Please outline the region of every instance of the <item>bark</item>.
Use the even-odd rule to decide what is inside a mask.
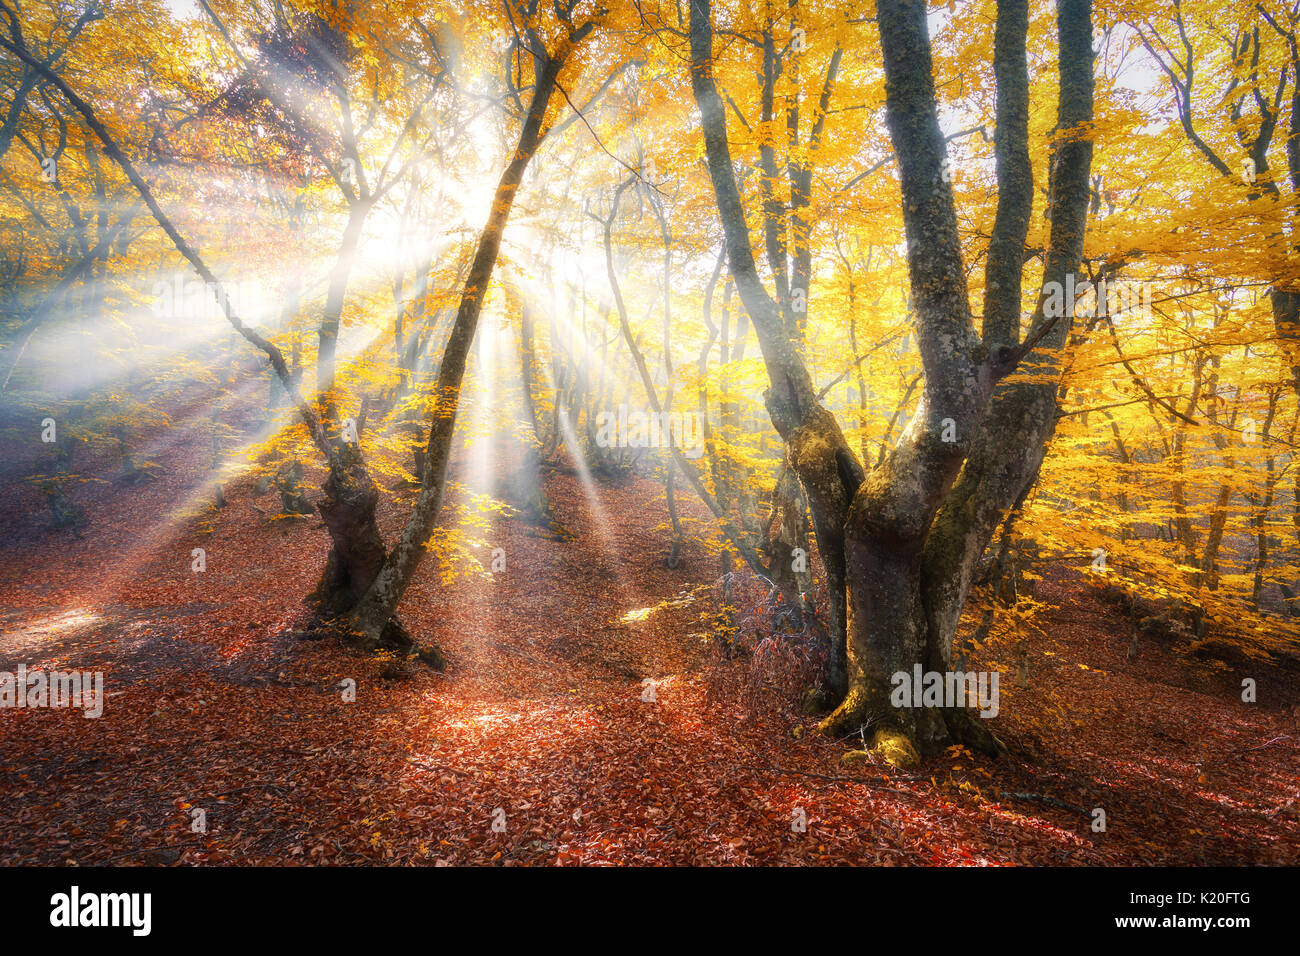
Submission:
[[[927,662],[927,622],[921,587],[921,555],[931,523],[960,468],[993,380],[972,325],[951,188],[944,175],[945,144],[938,124],[925,5],[913,0],[890,0],[878,4],[878,18],[885,64],[887,120],[899,162],[913,301],[924,376],[920,405],[896,446],[856,493],[846,527],[846,559],[849,581],[849,695],[821,729],[836,736],[869,723],[887,734],[902,734],[915,746],[928,750],[946,737],[942,718],[934,708],[895,708],[890,705],[891,675]]]
[[[1265,477],[1262,501],[1258,495],[1250,495],[1252,504],[1256,505],[1251,519],[1255,532],[1257,552],[1252,585],[1252,606],[1259,612],[1264,582],[1264,574],[1270,555],[1267,528],[1268,517],[1273,504],[1278,476],[1275,457],[1270,447],[1265,463]],[[1266,445],[1271,445],[1271,431],[1278,408],[1280,395],[1278,391],[1271,391],[1269,397],[1269,408],[1259,436]],[[1294,438],[1294,425],[1290,437]]]
[[[1033,174],[1028,145],[1029,93],[1026,42],[1028,27],[1028,0],[1000,0],[994,36],[994,68],[996,83],[995,163],[999,188],[997,208],[986,263],[986,290],[983,319],[983,342],[990,348],[1019,345],[1024,246],[1032,212]]]
[[[947,670],[953,641],[975,568],[1003,516],[1035,481],[1056,421],[1056,398],[1061,359],[1054,353],[1065,345],[1072,323],[1060,319],[1048,329],[1025,362],[1027,375],[1047,381],[1036,385],[1010,379],[1000,385],[982,422],[960,479],[936,519],[924,549],[923,585],[927,622],[927,658],[930,669]],[[1060,87],[1057,132],[1049,191],[1050,242],[1043,281],[1064,284],[1066,275],[1078,271],[1087,216],[1092,145],[1083,130],[1092,118],[1091,16],[1089,0],[1072,0],[1059,4]],[[959,736],[972,731],[981,746],[989,743],[980,728],[958,714],[945,715]],[[1040,292],[1030,341],[1044,328],[1043,297]],[[999,15],[1020,16],[1011,4],[999,4]],[[1017,254],[1013,244],[1002,253],[1009,256]],[[1010,333],[1001,325],[1003,340]]]
[[[812,578],[807,561],[808,549],[807,506],[805,497],[794,472],[783,462],[779,469],[771,497],[765,550],[769,556],[769,577],[782,591],[786,603],[798,613],[800,620],[813,609],[804,596],[812,591]],[[802,561],[796,562],[795,549],[802,549]]]
[[[859,449],[864,462],[870,461],[867,440],[866,424],[868,411],[867,388],[862,365],[863,356],[859,353],[856,329],[857,321],[856,296],[855,284],[851,276],[848,281],[849,327],[850,345],[854,363],[858,396],[858,427],[861,431],[860,444]]]
[[[1060,369],[1054,353],[1065,341],[1070,323],[1046,318],[1040,301],[1030,339],[1018,346],[1007,340],[1018,327],[1019,300],[989,308],[985,347],[972,326],[952,192],[944,174],[945,149],[938,123],[925,4],[919,0],[878,0],[877,14],[885,63],[887,118],[899,163],[913,305],[924,374],[920,405],[892,452],[866,477],[830,413],[819,404],[790,336],[781,334],[783,316],[757,277],[726,138],[725,119],[713,79],[708,2],[691,4],[692,86],[702,119],[708,164],[727,241],[730,269],[758,335],[769,375],[768,410],[786,446],[787,459],[808,492],[830,590],[836,634],[846,637],[849,693],[820,729],[833,736],[875,725],[882,749],[933,749],[948,737],[944,716],[934,709],[890,706],[891,675],[950,660],[952,632],[966,595],[973,562],[1037,468],[1055,421],[1056,382],[1042,388],[1006,385],[990,414],[994,428],[981,427],[995,385],[1027,355],[1034,373]],[[1078,268],[1087,207],[1091,145],[1085,132],[1092,108],[1091,13],[1089,0],[1063,0],[1059,6],[1061,87],[1051,202],[1052,233],[1044,279],[1059,282]],[[1009,195],[1000,201],[990,268],[996,276],[1020,275],[1031,182],[1023,151],[1028,82],[1023,49],[1027,15],[1022,0],[999,4],[998,76],[1010,95],[1001,114],[1008,127],[998,163],[1007,173]],[[953,507],[946,502],[969,451],[978,456]],[[990,743],[960,711],[948,720],[964,736]],[[922,575],[926,556],[942,557],[928,568],[935,576]],[[943,602],[929,600],[940,589]]]
[[[1008,380],[997,389],[960,478],[936,520],[927,542],[923,573],[926,612],[928,620],[927,656],[931,669],[947,669],[957,624],[968,593],[973,571],[1002,517],[1035,481],[1056,422],[1056,399],[1060,360],[1056,353],[1068,340],[1071,322],[1058,319],[1025,361],[1027,375],[1048,380],[1041,385]],[[1060,87],[1057,132],[1049,191],[1050,241],[1043,282],[1064,283],[1066,275],[1079,271],[1087,215],[1092,145],[1084,129],[1092,117],[1091,13],[1089,0],[1065,0],[1059,6]],[[959,715],[948,714],[950,724],[967,724],[963,729],[975,732],[977,744],[988,744],[977,727]],[[1040,332],[1045,324],[1041,291],[1032,326]]]
[[[1217,557],[1226,527],[1227,517],[1227,507],[1234,490],[1234,483],[1230,478],[1221,484],[1208,524],[1206,544],[1202,553],[1201,570],[1192,580],[1196,589],[1204,586],[1211,590],[1217,590],[1219,581],[1217,567]],[[1212,360],[1212,371],[1208,388],[1210,399],[1207,417],[1212,427],[1212,437],[1217,449],[1223,456],[1225,470],[1231,475],[1236,465],[1236,456],[1231,453],[1228,442],[1221,430],[1215,427],[1218,423],[1219,387],[1219,359],[1216,355]],[[1239,392],[1227,425],[1228,431],[1235,431],[1240,397]]]
[[[386,555],[386,549],[375,520],[379,494],[356,445],[341,445],[339,466],[331,469],[323,486],[326,495],[317,505],[331,538],[332,544],[323,573],[310,598],[324,618],[336,617],[351,610],[364,595],[380,570]]]

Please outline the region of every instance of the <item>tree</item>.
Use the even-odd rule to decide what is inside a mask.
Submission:
[[[956,619],[968,590],[970,571],[1000,519],[1035,473],[1054,423],[1055,385],[998,384],[1024,359],[1039,376],[1059,368],[1058,350],[1071,323],[1044,314],[1049,282],[1061,285],[1079,266],[1087,207],[1091,150],[1087,127],[1092,115],[1091,4],[1085,0],[1063,0],[1059,7],[1060,92],[1049,204],[1052,234],[1044,268],[1044,285],[1027,338],[1019,343],[1019,277],[1033,187],[1025,154],[1026,4],[999,3],[995,66],[999,82],[999,208],[987,268],[1014,284],[985,309],[984,342],[973,330],[951,186],[945,174],[944,140],[938,123],[925,4],[914,0],[880,0],[878,21],[885,64],[887,118],[899,166],[918,339],[925,373],[919,409],[882,465],[866,473],[832,415],[821,405],[776,303],[758,278],[728,145],[723,104],[713,79],[710,4],[691,3],[691,81],[703,124],[709,169],[727,242],[729,267],[756,328],[768,372],[767,406],[791,465],[807,492],[831,594],[833,634],[847,642],[847,694],[821,730],[837,736],[873,724],[876,746],[932,749],[953,734],[992,749],[997,743],[962,713],[890,706],[891,676],[914,666],[947,670]]]
[[[444,495],[460,392],[467,359],[510,212],[523,175],[546,134],[544,126],[549,104],[564,66],[578,45],[597,27],[594,19],[576,26],[569,18],[576,4],[556,7],[564,30],[554,52],[549,51],[542,36],[532,27],[527,30],[535,73],[532,95],[515,150],[496,187],[491,213],[479,239],[450,337],[445,348],[436,386],[436,403],[426,448],[427,462],[424,481],[405,530],[389,553],[370,586],[348,616],[348,626],[361,634],[367,642],[380,643],[422,558],[425,545],[436,524]]]

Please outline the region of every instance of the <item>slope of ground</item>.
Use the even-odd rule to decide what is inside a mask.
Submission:
[[[1289,863],[1300,861],[1300,747],[1289,705],[1300,699],[1295,676],[1258,675],[1260,702],[1242,703],[1238,673],[1190,668],[1175,648],[1149,643],[1129,662],[1127,626],[1073,574],[1053,574],[1042,596],[1056,606],[1028,637],[1028,679],[1021,687],[1007,649],[993,644],[977,664],[1002,670],[1001,713],[994,726],[1019,755],[994,761],[955,749],[907,775],[870,760],[846,770],[840,758],[855,742],[823,740],[811,732],[816,720],[779,707],[756,707],[727,689],[747,662],[717,663],[699,634],[709,613],[707,586],[718,576],[717,561],[689,547],[682,568],[667,570],[662,487],[645,479],[589,485],[572,469],[558,469],[547,482],[556,518],[575,538],[564,542],[517,518],[492,517],[482,548],[504,548],[505,571],[461,576],[446,586],[428,561],[402,606],[405,624],[449,654],[447,673],[418,669],[400,680],[381,677],[383,663],[330,643],[297,640],[303,606],[329,545],[318,520],[272,521],[251,509],[247,487],[234,487],[209,532],[159,519],[195,487],[183,476],[200,473],[201,436],[179,443],[159,480],[92,500],[85,538],[32,532],[7,536],[0,587],[0,667],[103,670],[108,698],[101,719],[66,710],[0,710],[0,862],[49,864],[374,863],[466,864],[984,864]],[[401,502],[384,508],[386,534],[401,528]],[[191,571],[191,549],[206,549],[207,571]],[[1093,832],[1094,807],[1106,810],[1106,832]]]

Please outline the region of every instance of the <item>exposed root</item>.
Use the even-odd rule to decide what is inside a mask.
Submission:
[[[432,668],[441,671],[445,669],[446,659],[438,647],[432,644],[422,645],[407,630],[396,617],[390,617],[377,636],[345,616],[317,617],[299,634],[301,638],[311,640],[332,637],[346,644],[371,653],[383,650],[393,651],[406,657],[413,657]]]
[[[873,735],[872,750],[880,754],[890,765],[903,770],[914,770],[920,763],[920,755],[914,743],[908,735],[894,728],[882,727]]]
[[[1007,746],[987,728],[981,719],[974,717],[967,709],[951,708],[943,711],[944,721],[951,736],[956,741],[995,758],[1009,753]]]
[[[840,738],[857,733],[872,720],[872,711],[868,696],[861,688],[854,687],[834,711],[819,724],[818,731],[821,735],[836,738]]]
[[[901,769],[912,769],[920,763],[920,755],[915,738],[891,717],[882,721],[881,708],[873,705],[869,694],[860,687],[854,687],[840,704],[818,727],[819,734],[839,738],[862,734],[869,727],[875,727],[869,749],[878,753],[890,764]]]

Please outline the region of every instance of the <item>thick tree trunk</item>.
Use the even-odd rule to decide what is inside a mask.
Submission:
[[[925,561],[933,521],[948,499],[995,386],[1041,340],[1031,362],[1039,373],[1059,368],[1053,353],[1065,340],[1069,323],[1044,318],[1041,295],[1030,342],[1019,347],[1019,283],[1032,187],[1026,151],[1027,77],[1024,49],[1028,10],[1023,0],[1000,3],[995,55],[999,86],[999,205],[989,266],[991,296],[1007,298],[986,312],[985,343],[974,336],[951,188],[942,173],[945,149],[937,118],[926,12],[921,0],[878,0],[877,11],[885,60],[887,116],[900,169],[912,291],[925,382],[919,407],[892,453],[866,478],[832,415],[819,404],[779,308],[757,278],[726,136],[724,111],[712,78],[710,5],[700,0],[691,4],[692,85],[702,118],[707,158],[726,238],[731,271],[758,334],[772,386],[766,395],[769,414],[787,446],[787,460],[807,490],[829,587],[847,613],[834,626],[847,640],[848,694],[820,729],[835,736],[874,726],[876,744],[898,760],[914,759],[917,745],[930,750],[948,738],[949,724],[968,731],[966,711],[949,716],[935,708],[892,706],[892,675],[948,665],[952,631],[944,644],[931,627],[935,609],[954,626],[970,582],[965,560],[973,562],[1040,463],[1045,439],[1055,423],[1055,384],[1002,405],[1007,424],[986,435],[983,445],[1010,458],[1009,473],[987,490],[971,477],[957,507],[941,522],[934,546],[953,565],[927,580]],[[1091,13],[1089,0],[1062,0],[1059,6],[1061,64],[1060,129],[1051,188],[1052,238],[1044,280],[1059,282],[1079,268],[1092,148],[1084,130],[1092,115]],[[1028,419],[1035,426],[1027,439],[1010,429],[1012,423]],[[926,599],[940,588],[948,603]],[[989,737],[975,730],[962,736]]]
[[[926,616],[921,587],[921,558],[930,525],[957,475],[993,382],[993,369],[986,365],[972,326],[951,186],[941,174],[945,158],[944,140],[938,124],[925,4],[911,0],[880,0],[878,16],[885,65],[887,118],[900,168],[912,290],[925,379],[920,406],[893,451],[856,492],[844,531],[848,595],[849,696],[822,725],[822,732],[837,736],[868,726],[875,728],[877,746],[909,750],[902,760],[915,759],[915,749],[933,749],[947,736],[940,712],[933,708],[892,706],[892,675],[928,669]]]
[[[375,520],[375,513],[379,495],[356,446],[342,445],[339,467],[332,468],[323,486],[326,495],[317,506],[333,541],[325,569],[310,599],[318,608],[323,617],[334,617],[349,612],[366,593],[380,569],[386,556],[386,549]]]
[[[1293,389],[1300,398],[1300,290],[1286,290],[1276,287],[1270,290],[1271,303],[1279,345],[1283,352],[1285,362],[1291,372]]]
[[[1069,318],[1051,324],[1025,362],[1025,376],[1049,379],[1037,385],[1009,379],[997,388],[960,478],[936,519],[926,542],[922,576],[923,600],[927,615],[927,659],[930,669],[946,670],[950,664],[954,638],[976,566],[1007,510],[1021,500],[1035,481],[1056,422],[1057,377],[1060,369],[1059,351],[1069,339]],[[1081,131],[1092,118],[1091,10],[1089,0],[1062,0],[1059,11],[1061,81],[1056,142],[1049,199],[1050,243],[1044,275],[1044,293],[1048,282],[1063,283],[1068,274],[1077,273],[1081,260],[1088,205],[1088,180],[1093,146]],[[992,739],[966,712],[945,714],[953,733],[970,743],[987,748]],[[1000,344],[1018,339],[1018,323],[999,322],[991,331],[986,307],[985,340]],[[1041,291],[1032,330],[1044,328],[1043,295]],[[1004,254],[1019,256],[1019,248],[1013,244]]]

